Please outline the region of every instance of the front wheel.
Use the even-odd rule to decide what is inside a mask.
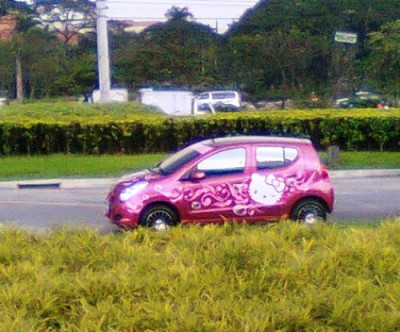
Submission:
[[[170,227],[178,224],[179,220],[177,213],[170,207],[166,205],[160,204],[155,205],[151,206],[145,210],[140,219],[140,223],[142,226],[151,227],[157,231],[161,231],[166,230]]]
[[[327,211],[325,206],[319,201],[315,199],[305,199],[299,202],[293,209],[291,213],[290,218],[296,221],[302,222],[308,225],[313,225],[321,221],[325,221],[327,217]]]

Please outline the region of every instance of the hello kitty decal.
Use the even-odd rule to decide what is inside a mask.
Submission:
[[[259,174],[255,173],[251,175],[251,180],[249,188],[249,195],[253,201],[261,204],[266,206],[275,204],[281,199],[283,194],[286,187],[285,180],[281,177],[277,177],[271,173],[267,176],[263,176]]]

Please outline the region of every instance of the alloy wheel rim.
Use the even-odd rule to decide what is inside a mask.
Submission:
[[[168,229],[171,224],[172,226],[173,220],[172,216],[168,213],[163,211],[155,211],[149,215],[147,219],[147,224],[152,227],[157,231],[162,231]]]
[[[305,214],[304,219],[304,223],[308,225],[315,225],[318,221],[318,217],[316,213],[314,212],[309,212]]]
[[[157,219],[153,224],[153,226],[154,230],[158,232],[165,231],[169,229],[169,225],[167,223],[160,219]]]

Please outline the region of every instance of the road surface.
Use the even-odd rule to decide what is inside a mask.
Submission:
[[[105,200],[109,187],[109,183],[95,187],[79,188],[66,188],[62,186],[57,189],[44,188],[40,189],[18,189],[16,185],[14,188],[0,188],[0,223],[4,225],[11,225],[27,229],[38,230],[44,230],[61,226],[85,226],[102,228],[107,227],[108,222],[104,215],[106,207]],[[400,191],[400,177],[391,177],[357,178],[337,178],[332,180],[336,192],[335,212],[328,218],[333,221],[344,221],[348,220],[359,221],[377,221],[389,218],[400,217],[399,195]]]

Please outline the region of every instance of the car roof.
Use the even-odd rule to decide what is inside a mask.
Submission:
[[[209,90],[201,92],[202,93],[239,93],[238,91],[234,90]]]
[[[309,139],[301,138],[288,137],[272,136],[236,136],[232,137],[214,138],[200,142],[200,144],[211,146],[216,147],[214,146],[226,145],[247,144],[262,144],[271,143],[294,144],[311,144],[311,141]]]

